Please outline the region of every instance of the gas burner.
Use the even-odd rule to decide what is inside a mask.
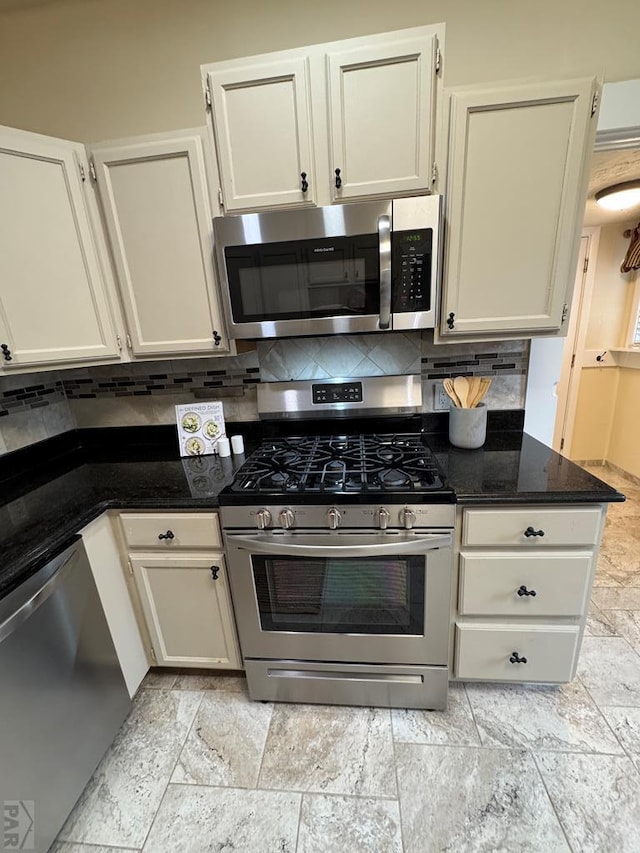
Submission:
[[[318,495],[324,492],[331,494],[368,494],[371,498],[377,492],[387,495],[395,490],[400,493],[443,490],[445,486],[432,453],[424,444],[419,434],[400,435],[298,436],[266,441],[252,454],[239,471],[229,491],[246,495],[255,494],[299,494]]]
[[[395,469],[390,469],[379,473],[379,479],[382,485],[386,488],[405,488],[411,484],[411,479],[405,472]]]

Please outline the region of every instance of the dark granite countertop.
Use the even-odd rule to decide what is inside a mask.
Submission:
[[[80,529],[108,509],[217,508],[219,492],[230,482],[243,457],[176,459],[175,427],[134,427],[75,431],[0,458],[0,598],[68,542]],[[424,434],[426,443],[431,447],[459,503],[487,504],[518,503],[574,503],[618,501],[625,499],[618,492],[536,440],[518,430],[494,430],[482,449],[469,451],[452,448],[442,432]],[[264,425],[237,425],[237,431],[245,433],[248,452],[260,433],[267,434]]]

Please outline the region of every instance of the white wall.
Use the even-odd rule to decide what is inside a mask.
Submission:
[[[54,0],[44,4],[0,13],[0,123],[86,142],[203,124],[204,114],[199,72],[201,63],[430,23],[447,22],[444,68],[447,86],[530,76],[569,77],[602,73],[608,82],[640,77],[637,26],[637,0],[612,0],[607,5],[570,0],[538,0],[534,4],[507,0],[394,0],[321,0],[121,0]]]

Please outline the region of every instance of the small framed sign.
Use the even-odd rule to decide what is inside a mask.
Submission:
[[[218,440],[226,434],[222,401],[213,401],[202,403],[195,403],[176,406],[177,426],[181,456],[199,456],[216,453],[216,447]]]

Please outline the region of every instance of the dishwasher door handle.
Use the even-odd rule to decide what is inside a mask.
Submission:
[[[257,554],[314,556],[327,558],[336,557],[360,557],[402,554],[421,554],[431,550],[451,546],[452,542],[451,534],[427,534],[404,538],[389,536],[384,538],[384,542],[371,542],[372,536],[362,536],[370,541],[359,544],[346,544],[360,537],[350,535],[328,536],[307,536],[298,538],[310,540],[307,544],[295,541],[297,537],[281,536],[266,538],[255,536],[246,536],[226,535],[229,545]],[[344,544],[337,544],[341,539]]]
[[[46,582],[21,604],[15,612],[0,624],[0,643],[4,640],[28,620],[48,599],[65,579],[77,557],[78,552],[75,547],[65,558]]]

